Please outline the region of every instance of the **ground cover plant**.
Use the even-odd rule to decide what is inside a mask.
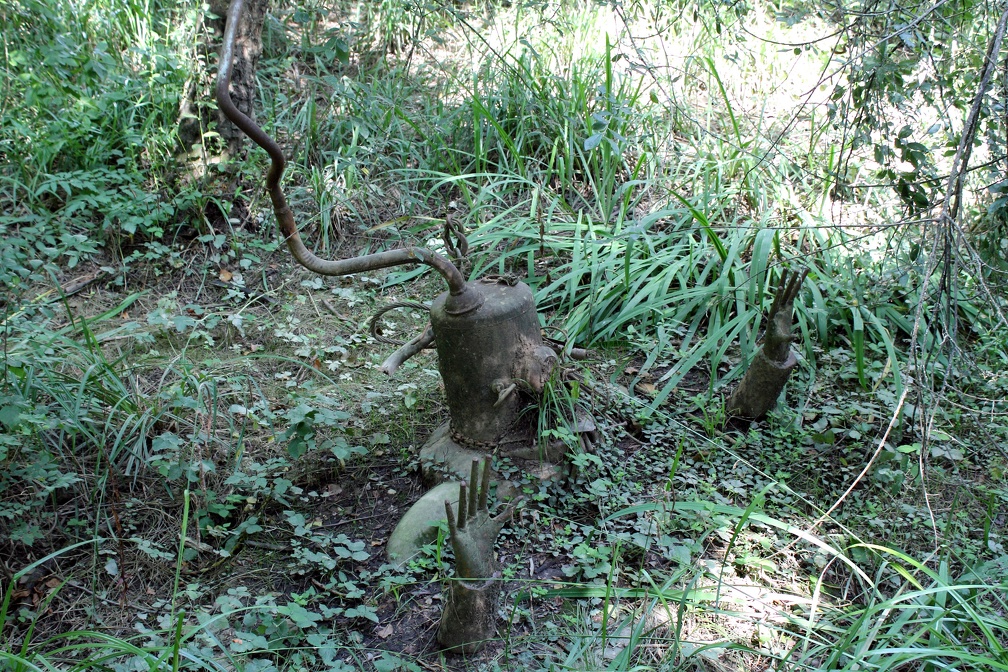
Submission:
[[[497,638],[476,657],[445,657],[434,642],[452,557],[446,526],[420,556],[399,567],[383,557],[390,529],[422,492],[418,448],[446,415],[434,355],[421,353],[388,379],[376,369],[394,345],[419,333],[440,284],[421,269],[324,278],[299,270],[277,238],[261,182],[268,159],[249,143],[236,151],[220,136],[211,90],[222,24],[215,3],[11,0],[0,7],[5,42],[0,130],[0,216],[4,359],[0,399],[0,665],[5,669],[426,670],[1008,669],[1006,379],[1005,22],[1001,8],[981,3],[686,3],[669,0],[461,2],[418,0],[274,2],[264,22],[257,119],[292,159],[285,185],[303,235],[319,254],[335,258],[417,243],[447,252],[444,228],[466,233],[465,274],[514,276],[533,287],[546,336],[589,352],[588,360],[566,359],[540,401],[543,439],[569,442],[570,474],[547,482],[499,458],[495,470],[517,483],[526,502],[497,545],[504,580]],[[757,350],[778,279],[784,270],[810,272],[794,305],[799,363],[776,410],[758,423],[727,417],[724,401]],[[587,414],[598,427],[590,447],[563,429]]]

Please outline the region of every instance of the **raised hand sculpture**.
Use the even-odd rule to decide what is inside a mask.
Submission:
[[[763,352],[772,361],[778,363],[785,363],[791,355],[790,344],[798,338],[792,334],[792,320],[794,301],[803,282],[808,273],[806,268],[801,274],[794,273],[788,283],[788,273],[786,269],[782,273],[768,317],[768,324],[764,337]]]
[[[450,538],[456,561],[456,575],[451,583],[447,602],[443,612],[437,636],[440,644],[453,653],[475,653],[495,634],[500,581],[494,548],[495,542],[504,524],[513,513],[514,505],[509,506],[497,516],[491,516],[487,505],[490,486],[490,474],[489,459],[484,459],[481,480],[479,476],[479,461],[474,459],[468,489],[465,483],[460,485],[457,520],[449,502],[445,502]]]
[[[726,409],[729,414],[756,419],[761,418],[774,407],[792,370],[797,366],[797,358],[790,346],[798,337],[792,334],[792,320],[794,301],[807,274],[806,268],[803,272],[793,274],[789,282],[787,270],[782,273],[768,317],[768,322],[762,345],[738,386],[728,399]]]

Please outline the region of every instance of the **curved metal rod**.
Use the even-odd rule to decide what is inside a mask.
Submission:
[[[238,23],[246,0],[232,0],[229,7],[216,87],[216,96],[219,108],[232,122],[270,155],[271,165],[266,178],[266,184],[280,229],[294,258],[306,268],[322,275],[342,275],[376,270],[400,265],[421,263],[433,267],[447,282],[451,300],[446,308],[453,314],[463,314],[480,306],[483,300],[482,294],[474,287],[467,284],[461,272],[447,259],[424,248],[410,247],[341,260],[323,260],[306,248],[302,241],[280,185],[286,162],[281,147],[253,121],[234,106],[229,91]]]
[[[424,331],[419,335],[405,344],[395,352],[387,358],[379,368],[379,370],[391,377],[400,365],[410,358],[431,346],[435,341],[435,337],[431,326],[429,323]]]

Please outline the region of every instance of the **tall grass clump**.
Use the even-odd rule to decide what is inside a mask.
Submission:
[[[878,546],[872,549],[886,558],[867,588],[866,600],[850,602],[823,593],[821,575],[811,596],[766,593],[766,602],[746,602],[738,597],[721,600],[718,594],[731,594],[732,586],[721,587],[716,577],[675,577],[679,580],[630,588],[601,586],[569,587],[555,592],[567,596],[604,598],[603,608],[615,614],[610,622],[603,619],[598,630],[580,635],[568,646],[567,669],[629,670],[646,661],[660,669],[677,669],[681,666],[748,661],[772,665],[774,669],[793,671],[929,669],[954,669],[984,672],[1008,669],[1008,623],[1004,616],[1008,587],[1001,581],[950,575],[944,563],[937,570],[894,549]],[[697,625],[712,619],[723,622],[721,637],[713,637]],[[785,611],[770,605],[789,601],[797,606]],[[753,633],[750,642],[732,633]]]
[[[57,502],[71,501],[78,493],[95,487],[101,502],[108,486],[117,491],[115,476],[134,479],[149,467],[151,434],[164,415],[164,406],[140,388],[138,380],[122,359],[109,359],[101,347],[110,339],[129,338],[136,333],[137,324],[109,325],[110,318],[118,316],[136,300],[135,294],[114,308],[89,320],[77,319],[63,328],[53,328],[48,306],[43,304],[5,318],[6,358],[0,390],[3,412],[3,445],[0,460],[5,466],[0,481],[9,492],[18,492],[21,496],[5,499],[0,508],[0,518],[11,539],[30,547],[41,537]],[[73,541],[73,528],[66,529],[69,539]]]
[[[644,183],[637,181],[649,155],[654,155],[655,121],[643,104],[642,79],[616,67],[612,46],[607,40],[604,55],[564,62],[559,55],[521,45],[487,60],[467,84],[465,108],[469,116],[463,117],[455,153],[460,174],[475,176],[478,184],[482,175],[513,176],[526,198],[535,186],[548,189],[560,197],[569,212],[587,211],[593,219],[608,223],[626,215]],[[525,179],[530,185],[520,186]]]
[[[573,584],[546,592],[548,596],[594,598],[602,613],[593,627],[569,633],[565,669],[677,669],[691,665],[770,667],[781,670],[836,670],[957,669],[979,671],[1008,669],[1008,585],[1004,578],[1004,557],[967,569],[951,554],[921,558],[886,545],[842,540],[845,535],[819,534],[805,524],[766,510],[763,496],[775,487],[770,484],[744,508],[711,501],[664,501],[634,505],[611,514],[606,521],[650,515],[659,517],[713,515],[705,525],[719,524],[728,543],[723,562],[706,562],[704,568],[685,566],[668,573],[635,567],[618,553],[604,582]],[[773,587],[740,573],[736,546],[754,529],[763,535],[771,531],[795,541],[773,554],[779,563],[785,555],[817,554],[821,561],[797,566],[819,568]],[[632,583],[614,577],[636,577]]]
[[[920,669],[1008,670],[1008,621],[1005,617],[1008,594],[1003,575],[982,577],[970,572],[957,576],[952,575],[947,559],[939,562],[936,567],[892,548],[869,544],[863,548],[877,555],[881,563],[868,598],[861,604],[824,610],[819,617],[809,619],[809,635],[788,662],[795,669],[803,669],[812,662],[818,669],[843,670],[888,670],[908,666]]]
[[[935,340],[936,307],[920,305],[939,276],[925,268],[911,228],[827,227],[829,216],[823,209],[830,185],[800,169],[793,159],[808,148],[785,139],[768,111],[769,101],[753,119],[733,103],[734,82],[727,78],[731,40],[707,33],[695,35],[694,51],[683,59],[686,81],[678,83],[645,64],[627,69],[625,41],[617,47],[607,38],[602,56],[562,63],[563,45],[543,47],[533,39],[517,41],[509,52],[492,52],[483,70],[474,73],[466,107],[472,112],[453,151],[460,160],[458,172],[436,184],[458,188],[472,214],[475,236],[488,252],[475,269],[509,270],[529,279],[542,306],[557,310],[559,330],[581,343],[634,342],[648,352],[645,369],[663,358],[668,364],[655,403],[662,401],[697,365],[709,372],[712,387],[729,381],[742,370],[758,343],[765,300],[781,267],[809,266],[811,279],[797,308],[797,321],[810,362],[816,346],[849,348],[853,353],[861,388],[882,390],[893,403],[903,389],[904,344],[914,333],[928,351]],[[984,322],[973,279],[964,277],[954,303],[971,325]],[[697,110],[664,98],[665,93],[698,85],[706,83]]]

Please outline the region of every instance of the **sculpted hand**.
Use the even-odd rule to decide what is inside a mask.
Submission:
[[[483,464],[482,480],[479,479],[479,462],[474,458],[468,492],[466,483],[460,484],[459,507],[457,522],[450,503],[445,501],[450,537],[456,560],[456,576],[461,579],[488,579],[493,577],[496,570],[494,547],[495,541],[505,522],[513,513],[514,505],[509,506],[497,516],[491,517],[487,503],[490,486],[489,458],[485,458]]]
[[[794,301],[803,282],[808,273],[808,268],[799,274],[795,273],[788,283],[788,271],[783,270],[769,314],[763,347],[764,353],[771,361],[780,363],[785,362],[788,358],[791,343],[798,338],[791,333]]]

